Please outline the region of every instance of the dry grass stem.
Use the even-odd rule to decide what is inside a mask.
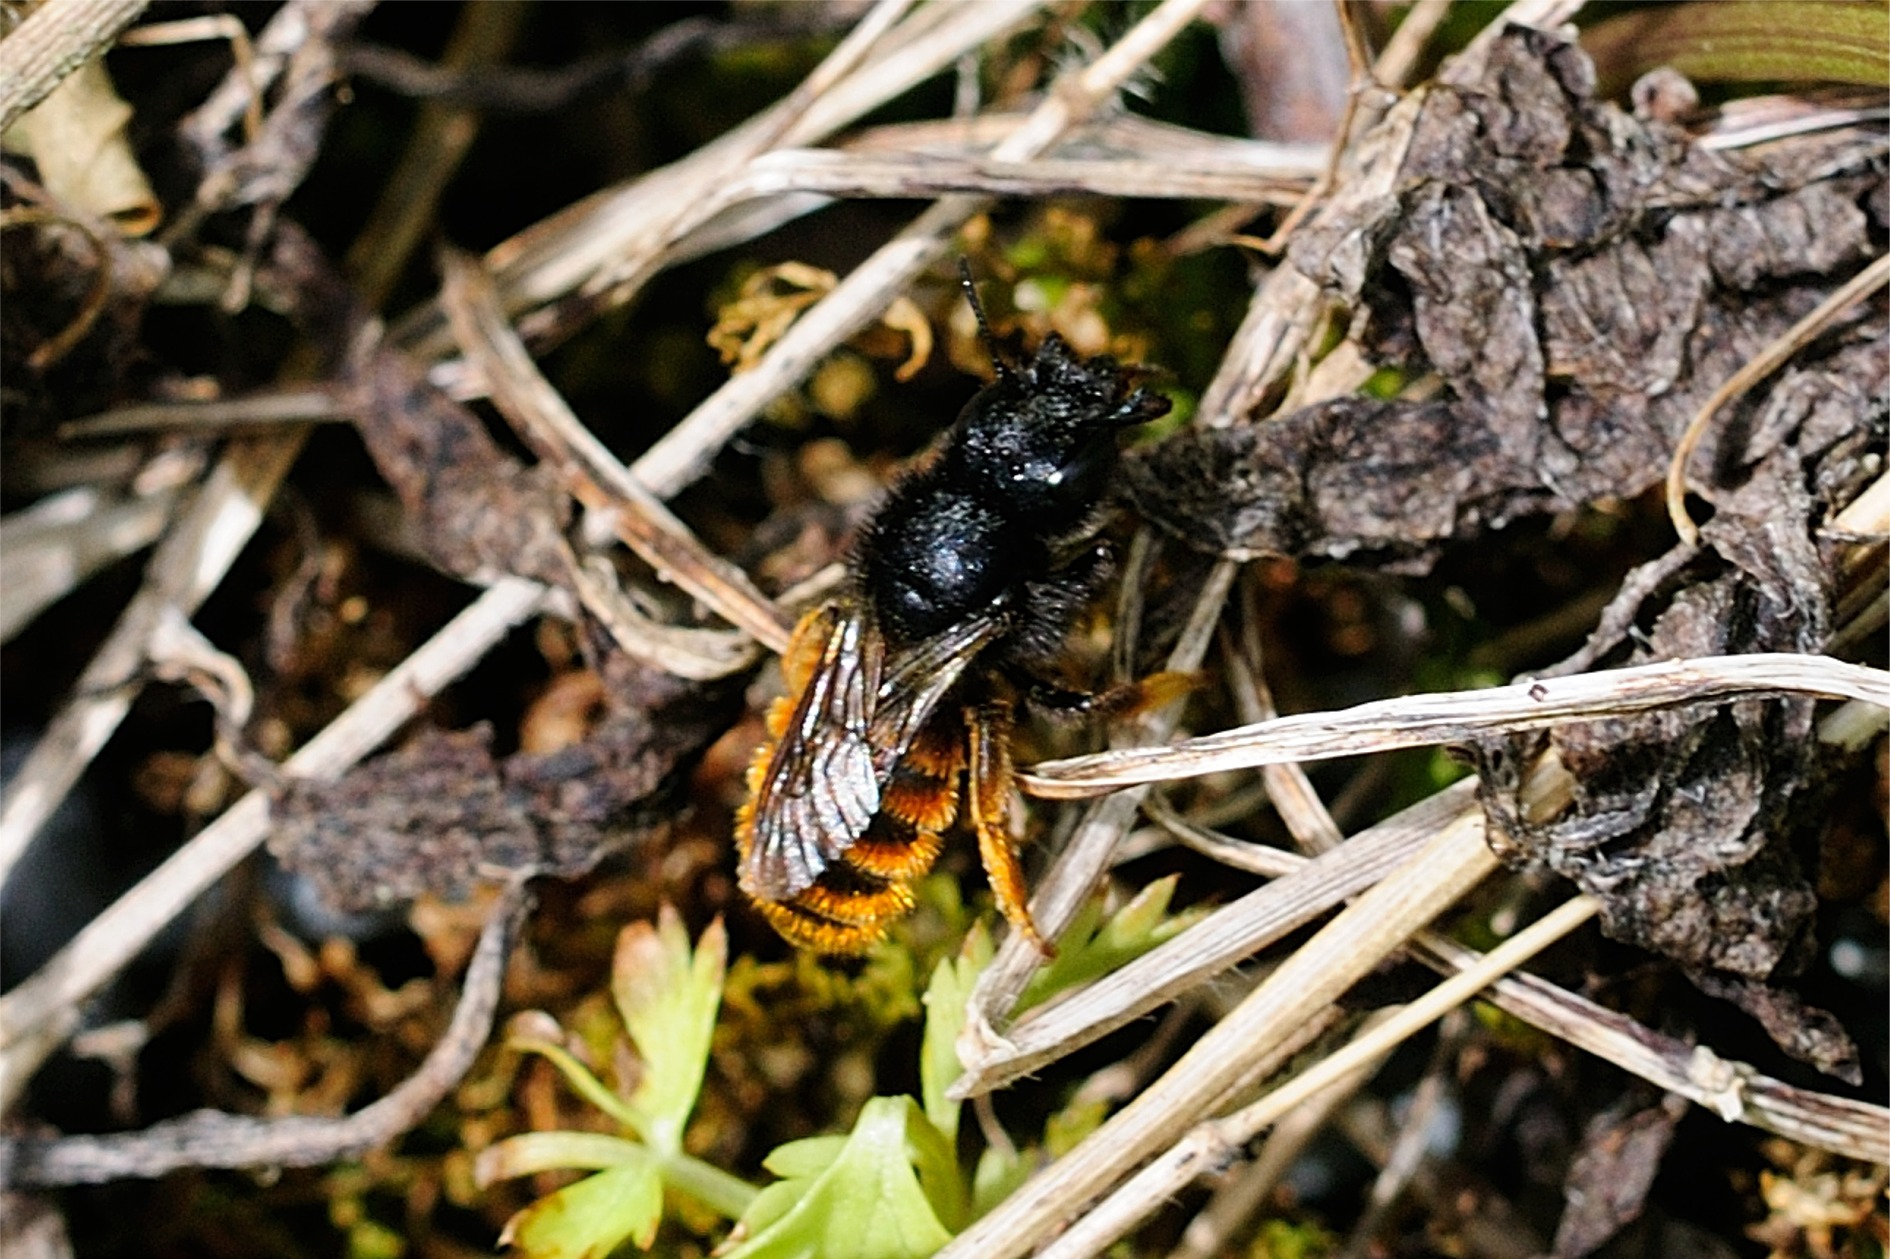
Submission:
[[[45,98],[58,84],[81,65],[102,54],[147,6],[149,0],[44,0],[0,40],[0,133],[10,129],[24,113]]]
[[[814,192],[825,197],[912,199],[957,193],[1036,199],[1067,195],[1160,199],[1196,199],[1270,203],[1298,197],[1304,188],[1303,163],[1290,159],[1272,167],[1234,165],[1237,145],[1228,145],[1235,153],[1182,153],[1174,157],[1047,157],[1024,162],[910,152],[887,154],[822,150],[782,150],[756,160],[738,179],[715,195],[724,212],[746,201]]]
[[[401,156],[343,263],[365,305],[376,310],[382,309],[410,258],[434,229],[440,201],[482,128],[479,112],[435,100],[421,103]],[[476,4],[463,10],[440,60],[445,71],[472,71],[502,63],[516,43],[529,10],[521,3]]]
[[[1752,147],[1782,139],[1824,131],[1855,127],[1882,126],[1890,117],[1890,109],[1881,105],[1821,108],[1810,105],[1800,97],[1787,98],[1786,117],[1751,117],[1752,113],[1764,111],[1733,106],[1761,106],[1760,100],[1730,102],[1707,133],[1699,137],[1696,143],[1706,150],[1723,151]]]
[[[39,373],[56,365],[92,330],[103,311],[112,286],[113,257],[108,226],[75,208],[71,210],[22,207],[0,212],[0,231],[38,224],[57,224],[75,232],[87,240],[95,262],[95,272],[90,289],[80,304],[80,308],[63,329],[41,342],[27,358],[27,366]],[[57,201],[49,191],[44,195],[56,205]]]
[[[1376,1022],[1358,1037],[1258,1100],[1227,1116],[1203,1123],[1080,1218],[1070,1229],[1040,1251],[1041,1259],[1079,1259],[1101,1253],[1200,1175],[1231,1160],[1264,1128],[1327,1091],[1353,1087],[1401,1042],[1474,996],[1479,990],[1520,965],[1594,916],[1600,904],[1585,895],[1563,905],[1484,956],[1476,966],[1454,975],[1417,1000]]]
[[[1385,88],[1397,90],[1405,85],[1430,40],[1449,13],[1451,0],[1417,0],[1406,12],[1373,65],[1373,78]]]
[[[1436,835],[1474,815],[1473,784],[1464,783],[1440,793],[1364,831],[1333,850],[1311,859],[1275,850],[1269,856],[1290,872],[1210,913],[1205,919],[1099,980],[1027,1014],[1005,1030],[1002,1041],[978,1043],[976,1058],[961,1051],[966,1073],[953,1085],[953,1096],[971,1096],[1005,1086],[1077,1050],[1252,957],[1255,953],[1388,877]]]
[[[938,1253],[947,1259],[995,1259],[1027,1253],[1139,1165],[1179,1139],[1186,1130],[1239,1089],[1252,1083],[1255,1062],[1498,867],[1484,840],[1480,816],[1449,827],[1391,875],[1380,881],[1277,967],[1262,984],[1194,1045],[1169,1071],[1060,1160],[1047,1167]]]
[[[1367,703],[1335,713],[1299,714],[1157,748],[1115,750],[1040,764],[1019,776],[1027,792],[1044,798],[1078,798],[1120,788],[1288,761],[1304,761],[1473,739],[1478,736],[1672,707],[1772,694],[1793,694],[1856,700],[1890,708],[1890,673],[1818,655],[1768,653],[1661,662],[1568,677],[1546,678],[1481,690],[1412,696]]]

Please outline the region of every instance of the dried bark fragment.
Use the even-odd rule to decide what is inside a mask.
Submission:
[[[1637,494],[1659,481],[1682,428],[1723,380],[1806,313],[1875,249],[1868,206],[1883,193],[1886,147],[1880,135],[1815,136],[1736,156],[1690,146],[1681,132],[1593,100],[1592,72],[1580,50],[1544,32],[1513,29],[1494,45],[1481,83],[1427,89],[1404,147],[1382,146],[1399,163],[1383,197],[1343,197],[1294,239],[1290,263],[1356,308],[1355,331],[1371,359],[1441,376],[1446,393],[1434,402],[1339,400],[1250,427],[1186,430],[1131,463],[1130,495],[1146,517],[1200,549],[1239,556],[1269,552],[1330,557],[1368,551],[1408,569],[1446,542],[1520,516]],[[1793,369],[1726,411],[1692,466],[1698,492],[1715,503],[1736,490],[1780,391],[1818,392],[1817,378],[1882,375],[1849,361],[1860,349],[1882,359],[1881,334],[1854,323],[1798,356]],[[1843,386],[1852,425],[1883,415],[1882,396]],[[1368,522],[1341,508],[1350,497],[1370,498],[1382,513]],[[1411,436],[1427,429],[1439,437],[1428,453]],[[1412,486],[1388,487],[1392,468]]]
[[[1453,407],[1444,402],[1388,407],[1369,399],[1343,398],[1307,407],[1275,422],[1213,431],[1202,430],[1165,444],[1157,457],[1132,461],[1127,473],[1129,492],[1139,503],[1162,498],[1160,522],[1208,550],[1245,559],[1268,553],[1338,558],[1366,550],[1382,563],[1427,556],[1429,545],[1454,535],[1463,523],[1503,504],[1487,502],[1480,490],[1508,460],[1491,429],[1459,423]]]
[[[424,732],[392,753],[365,764],[334,781],[290,782],[273,806],[275,825],[269,847],[286,866],[314,882],[326,903],[343,912],[385,908],[430,891],[449,899],[464,899],[484,869],[524,869],[539,858],[538,838],[522,805],[504,792],[490,750],[491,729],[484,726],[460,733]]]
[[[1757,1021],[1788,1054],[1856,1087],[1863,1079],[1858,1048],[1833,1014],[1808,1004],[1795,994],[1777,987],[1717,972],[1691,971],[1688,978],[1706,994],[1733,1003]]]
[[[424,732],[400,749],[330,782],[290,782],[273,805],[275,827],[269,846],[284,865],[310,879],[331,907],[346,911],[385,907],[427,894],[460,900],[476,886],[521,871],[571,877],[590,869],[602,857],[650,834],[660,823],[660,805],[678,769],[728,726],[741,702],[735,682],[701,687],[613,655],[603,664],[611,708],[583,740],[553,753],[519,753],[497,761],[490,752],[491,731],[483,725],[459,733]]]

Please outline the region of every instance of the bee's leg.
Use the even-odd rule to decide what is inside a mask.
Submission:
[[[781,657],[781,668],[789,694],[797,694],[807,686],[833,631],[837,613],[833,604],[821,604],[810,610],[799,620]]]
[[[1028,893],[1009,821],[1013,776],[1010,747],[1014,710],[1007,700],[994,700],[965,710],[964,716],[968,737],[967,813],[979,843],[981,859],[1001,913],[1045,958],[1054,957],[1055,949],[1040,936],[1028,912]]]
[[[1019,678],[1025,701],[1034,710],[1054,720],[1064,720],[1094,717],[1109,719],[1131,716],[1161,708],[1171,701],[1183,697],[1201,684],[1200,674],[1166,670],[1098,693],[1071,690],[1035,677]]]

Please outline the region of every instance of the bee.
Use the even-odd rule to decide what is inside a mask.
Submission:
[[[787,691],[766,713],[767,737],[748,768],[748,798],[736,820],[740,885],[774,928],[795,945],[828,954],[863,953],[913,906],[912,885],[935,864],[945,832],[961,819],[975,838],[998,908],[1015,929],[1049,954],[1028,913],[1026,888],[1009,817],[1012,790],[1011,736],[1018,702],[1061,711],[1095,711],[1101,698],[1056,685],[1052,670],[1075,619],[1108,574],[1109,553],[1099,534],[1103,500],[1118,466],[1117,434],[1165,415],[1170,404],[1107,356],[1080,356],[1053,332],[1024,366],[1011,366],[998,348],[966,268],[963,281],[997,376],[971,399],[929,459],[898,481],[854,541],[841,594],[801,619],[781,660]]]

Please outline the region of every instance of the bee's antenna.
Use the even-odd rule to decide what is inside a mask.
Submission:
[[[994,369],[1000,378],[1008,377],[1014,374],[1011,365],[1003,356],[978,295],[968,259],[961,254],[957,262],[961,284],[978,324],[982,338],[992,359]]]

